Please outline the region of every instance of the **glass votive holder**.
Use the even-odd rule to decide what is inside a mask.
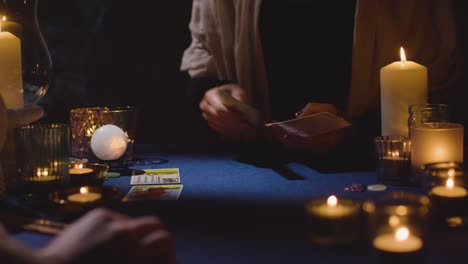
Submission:
[[[371,263],[422,263],[424,259],[424,254],[425,236],[428,224],[428,218],[430,207],[430,199],[425,195],[401,191],[384,194],[371,200],[366,200],[363,204],[363,209],[366,216],[368,228],[368,239]]]
[[[411,175],[410,165],[411,147],[411,142],[408,137],[402,136],[380,136],[375,138],[376,168],[377,178],[379,182],[392,185],[409,185],[415,183]]]
[[[65,124],[35,124],[20,127],[16,129],[15,134],[16,160],[19,179],[19,190],[29,195],[38,194],[42,195],[46,194],[50,191],[68,183],[68,171],[70,151],[70,133],[69,126]]]
[[[409,105],[408,110],[409,116],[408,121],[408,125],[409,135],[411,138],[411,127],[420,123],[449,122],[449,112],[448,105],[446,104],[424,103],[426,104],[415,104]]]
[[[463,125],[454,123],[420,123],[411,127],[411,163],[413,175],[420,184],[421,180],[421,176],[424,164],[449,161],[458,162],[463,162],[464,129]]]
[[[306,225],[308,238],[315,244],[325,246],[338,246],[349,245],[360,241],[362,237],[361,206],[359,202],[348,199],[339,199],[333,195],[326,198],[320,198],[311,200],[307,203],[305,208],[306,214]]]
[[[457,162],[442,162],[429,164],[424,166],[423,178],[425,183],[425,189],[432,203],[432,212],[434,223],[438,226],[443,226],[456,227],[463,225],[462,221],[457,221],[457,219],[462,219],[468,215],[468,186],[466,176],[462,164]]]
[[[97,130],[105,125],[115,125],[122,130],[126,138],[126,147],[121,157],[114,159],[116,165],[120,166],[133,159],[133,146],[136,136],[136,108],[129,106],[117,106],[115,107],[98,107],[76,108],[70,111],[71,142],[72,152],[72,156],[76,158],[85,158],[94,163],[102,163],[100,159],[96,156],[91,147],[91,142],[93,135]]]

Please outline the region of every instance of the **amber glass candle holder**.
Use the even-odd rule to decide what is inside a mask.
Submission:
[[[395,192],[387,193],[379,197],[364,202],[363,207],[366,217],[368,225],[368,238],[371,262],[369,263],[422,263],[424,258],[425,233],[427,229],[430,206],[430,199],[425,195],[401,191]]]
[[[69,177],[68,171],[70,151],[70,133],[69,126],[65,124],[35,124],[17,128],[15,136],[16,151],[17,157],[17,167],[19,178],[19,188],[24,192],[30,194],[46,194],[46,193],[68,183]]]

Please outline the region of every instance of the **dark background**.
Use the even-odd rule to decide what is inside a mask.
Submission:
[[[188,26],[191,13],[192,0],[159,1],[86,0],[40,0],[38,12],[39,24],[50,50],[54,65],[54,74],[50,89],[41,103],[47,113],[39,122],[68,122],[69,110],[77,107],[92,106],[133,105],[138,110],[137,141],[141,143],[157,143],[194,141],[200,131],[200,118],[188,101],[186,95],[188,77],[187,73],[178,71],[184,49],[190,44],[190,34]],[[468,81],[459,84],[457,94],[450,96],[449,107],[452,121],[467,125],[466,102]],[[465,58],[468,45],[468,28],[461,0],[456,2],[457,24],[459,32],[460,48],[464,50]]]
[[[188,78],[187,73],[178,71],[183,51],[190,43],[190,33],[188,27],[191,9],[192,0],[162,1],[83,0],[40,0],[38,8],[38,18],[41,30],[45,38],[52,56],[54,67],[54,74],[50,89],[40,104],[44,106],[46,114],[39,122],[68,122],[70,109],[87,106],[117,106],[130,105],[135,106],[138,112],[137,142],[153,143],[186,140],[190,140],[190,128],[193,123],[194,112],[186,102],[185,89]]]

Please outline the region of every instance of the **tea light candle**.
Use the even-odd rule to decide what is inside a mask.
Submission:
[[[427,67],[411,61],[407,61],[403,48],[400,48],[400,60],[392,63],[380,69],[381,99],[381,124],[383,136],[396,135],[408,136],[408,106],[412,104],[419,104],[426,103],[428,95],[427,82]]]
[[[49,175],[49,170],[46,168],[37,168],[36,171],[36,176],[30,177],[29,176],[28,181],[35,182],[47,182],[58,181],[58,177],[53,175]]]
[[[91,148],[93,152],[99,159],[108,161],[111,160],[117,160],[125,153],[127,146],[128,139],[123,130],[117,126],[109,124],[100,127],[96,130],[92,136],[91,141]]]
[[[406,227],[399,227],[394,233],[386,234],[380,234],[376,236],[373,240],[373,245],[376,249],[392,253],[406,253],[415,252],[421,250],[423,246],[423,240],[419,237],[410,233],[410,230]]]
[[[348,200],[338,200],[337,196],[331,195],[326,200],[322,199],[313,200],[308,203],[306,207],[306,211],[308,215],[308,226],[310,238],[312,241],[318,244],[328,245],[339,244],[349,244],[359,239],[361,233],[360,226],[360,204],[354,201]]]
[[[99,193],[93,192],[89,192],[88,187],[81,187],[79,193],[72,194],[67,197],[68,200],[73,202],[82,203],[89,203],[94,202],[100,199],[101,199],[102,195]]]
[[[356,212],[355,211],[352,207],[343,205],[338,203],[338,200],[336,196],[333,195],[329,197],[328,198],[325,204],[322,204],[318,206],[309,208],[309,212],[316,215],[320,217],[329,218],[341,218],[346,217],[351,215]]]
[[[463,163],[463,142],[464,128],[462,125],[453,123],[423,123],[421,124],[417,124],[411,127],[411,163],[414,175],[420,175],[425,164],[450,161]]]
[[[465,188],[458,186],[454,186],[454,181],[452,178],[448,178],[450,179],[447,179],[446,184],[445,186],[437,186],[431,189],[432,194],[440,197],[453,198],[459,198],[467,196],[468,194],[467,190]]]
[[[88,174],[93,172],[93,169],[89,168],[84,168],[82,164],[79,164],[78,167],[70,168],[69,170],[69,174],[73,174],[77,175]]]

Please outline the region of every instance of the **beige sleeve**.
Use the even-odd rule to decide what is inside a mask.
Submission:
[[[214,76],[216,75],[214,58],[210,49],[209,41],[210,37],[209,35],[214,33],[208,28],[214,28],[215,21],[214,20],[215,16],[214,11],[215,11],[213,1],[209,0],[193,0],[191,19],[189,24],[189,28],[191,35],[191,42],[188,48],[183,52],[180,70],[183,71],[187,71],[191,77],[201,77]]]

